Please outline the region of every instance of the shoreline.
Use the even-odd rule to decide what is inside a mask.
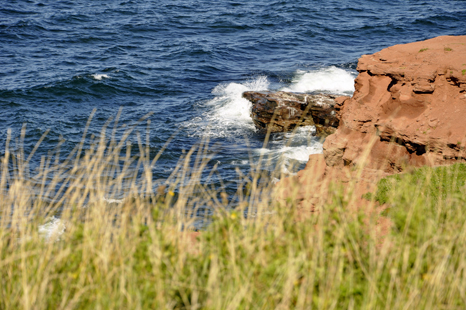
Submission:
[[[312,155],[305,169],[299,172],[297,176],[284,181],[278,187],[289,185],[300,188],[300,205],[313,205],[311,198],[306,198],[306,192],[313,190],[309,183],[325,181],[329,182],[354,180],[363,184],[372,185],[385,176],[410,170],[415,167],[447,165],[466,161],[466,124],[463,120],[466,113],[466,36],[443,36],[432,39],[389,47],[371,55],[363,55],[359,60],[357,69],[359,74],[355,81],[355,91],[352,97],[341,98],[341,120],[336,132],[325,139],[322,155]],[[281,195],[286,199],[286,188]]]

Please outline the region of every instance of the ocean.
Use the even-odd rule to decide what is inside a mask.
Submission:
[[[136,125],[137,130],[128,139],[137,146],[137,132],[154,157],[169,139],[173,138],[154,168],[154,181],[162,184],[174,170],[182,153],[206,138],[211,148],[207,170],[216,169],[214,177],[206,175],[204,180],[222,188],[231,194],[235,192],[238,173],[247,174],[262,156],[272,160],[261,169],[272,170],[278,167],[284,172],[292,174],[305,165],[309,155],[322,152],[322,141],[313,136],[313,128],[302,128],[295,134],[274,134],[264,146],[264,135],[257,133],[249,116],[250,103],[241,97],[242,91],[284,90],[300,92],[320,92],[345,95],[353,94],[358,58],[389,46],[423,40],[442,35],[466,35],[466,1],[444,0],[410,1],[406,0],[356,1],[270,1],[222,0],[216,1],[160,0],[110,1],[92,0],[61,1],[9,0],[0,3],[0,157],[5,154],[8,129],[11,129],[12,142],[9,147],[14,149],[25,125],[24,151],[29,154],[44,132],[50,131],[31,160],[31,169],[39,165],[40,159],[60,144],[60,151],[65,158],[82,138],[89,116],[95,110],[87,135],[99,136],[103,125],[121,109],[117,135],[121,135],[124,127]],[[149,122],[136,123],[139,119],[149,113]]]

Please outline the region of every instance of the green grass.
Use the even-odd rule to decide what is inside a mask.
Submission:
[[[429,200],[431,204],[442,203],[446,203],[445,198],[460,195],[466,180],[466,164],[458,163],[450,166],[443,166],[434,168],[424,167],[417,169],[410,173],[393,175],[382,179],[378,184],[378,188],[375,199],[382,204],[391,203],[390,199],[398,199],[397,191],[400,186],[407,187],[414,192],[419,185],[423,188],[422,196]]]
[[[165,192],[153,189],[151,170],[156,162],[141,144],[138,157],[121,154],[121,146],[111,138],[103,137],[80,157],[70,157],[74,168],[58,167],[44,158],[42,168],[34,178],[48,177],[53,183],[41,184],[25,177],[28,163],[20,159],[25,157],[6,153],[1,165],[0,194],[1,219],[0,224],[0,309],[464,309],[466,305],[466,233],[465,190],[466,166],[461,164],[433,169],[423,168],[408,174],[389,177],[381,181],[377,192],[370,201],[388,204],[386,215],[355,208],[355,201],[350,184],[332,186],[327,197],[316,206],[318,212],[301,220],[294,198],[280,200],[270,193],[271,184],[257,185],[259,166],[253,166],[251,175],[238,177],[238,182],[249,189],[248,197],[237,192],[238,205],[234,211],[226,211],[222,193],[200,183],[200,171],[206,168],[200,155],[205,154],[205,146],[200,145],[182,158]],[[66,226],[66,233],[46,240],[37,232],[46,215],[58,211]],[[214,212],[211,224],[193,240],[193,232],[181,228],[193,225],[193,207],[209,206]],[[132,180],[126,198],[120,206],[110,205],[98,197],[123,190],[123,180]],[[381,239],[377,224],[384,218],[393,222],[391,231]],[[32,194],[36,191],[61,200],[46,204]],[[144,168],[139,175],[130,169],[130,162]],[[309,185],[308,191],[320,192],[318,183]],[[123,159],[126,164],[119,170],[113,163]],[[60,184],[65,181],[69,185],[58,194]],[[194,157],[199,159],[194,166],[189,165]],[[7,163],[18,168],[10,172]]]
[[[377,191],[374,198],[378,203],[387,205],[386,215],[394,221],[394,233],[399,233],[405,236],[414,244],[427,241],[429,236],[456,236],[463,231],[466,218],[463,214],[466,203],[465,188],[466,176],[466,165],[461,163],[434,168],[422,167],[410,173],[390,176],[379,181]],[[423,229],[430,234],[424,235],[418,232]]]
[[[419,50],[419,52],[423,52],[428,50],[428,48],[423,48]]]

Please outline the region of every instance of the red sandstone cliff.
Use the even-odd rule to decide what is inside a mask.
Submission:
[[[370,167],[391,172],[400,171],[404,165],[443,164],[453,159],[466,159],[465,147],[466,143],[466,36],[444,36],[424,41],[390,47],[371,55],[361,56],[357,69],[359,74],[355,81],[355,92],[352,98],[338,98],[342,107],[340,124],[336,133],[327,137],[324,146],[324,155],[327,166],[353,165],[361,162],[367,158]],[[368,152],[364,152],[368,145],[372,146]]]

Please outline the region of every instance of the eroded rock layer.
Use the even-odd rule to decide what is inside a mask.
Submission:
[[[316,125],[317,135],[325,136],[334,133],[339,123],[339,98],[333,95],[328,95],[320,94],[316,95],[306,94],[299,94],[281,91],[277,92],[261,92],[247,91],[242,96],[252,102],[251,116],[256,127],[261,131],[281,132],[292,130],[297,126]]]
[[[372,167],[390,172],[401,171],[406,164],[418,166],[426,164],[438,165],[454,160],[466,160],[465,148],[466,142],[466,36],[444,36],[424,41],[390,47],[371,55],[365,55],[360,58],[357,69],[359,74],[355,81],[355,92],[352,98],[348,98],[340,103],[342,106],[340,124],[336,133],[328,137],[324,144],[324,153],[326,164],[332,166],[354,165],[358,163],[367,162]]]

